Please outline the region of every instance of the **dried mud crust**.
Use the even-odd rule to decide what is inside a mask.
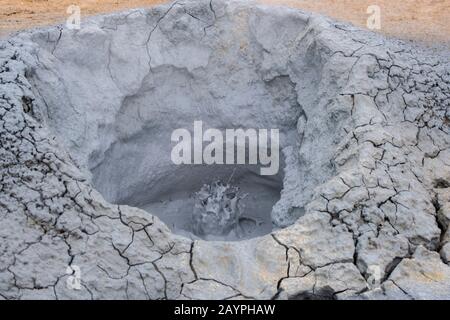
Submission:
[[[450,65],[447,52],[438,55],[318,16],[291,9],[255,6],[240,2],[199,1],[173,4],[151,9],[117,14],[111,19],[99,17],[91,22],[99,33],[111,30],[111,21],[122,22],[124,17],[144,15],[148,24],[149,39],[163,24],[187,18],[205,22],[208,28],[199,23],[199,34],[208,36],[223,21],[238,16],[244,21],[255,14],[285,21],[300,19],[306,24],[303,33],[286,47],[276,49],[288,51],[287,60],[267,61],[267,70],[275,74],[285,72],[294,77],[298,41],[308,40],[302,48],[320,58],[327,76],[318,80],[318,95],[324,97],[319,103],[303,108],[308,121],[301,133],[304,141],[299,152],[305,157],[320,151],[314,148],[319,137],[326,136],[332,147],[333,177],[318,185],[312,192],[304,213],[294,224],[267,236],[235,243],[194,241],[175,235],[155,217],[137,208],[109,204],[92,186],[88,174],[78,167],[48,126],[43,114],[46,107],[29,80],[37,68],[45,68],[46,61],[40,61],[33,33],[25,33],[0,43],[0,238],[0,297],[7,299],[176,299],[183,298],[234,299],[247,298],[270,299],[335,298],[339,299],[380,298],[412,299],[431,298],[450,299],[449,233],[450,153],[449,147]],[[81,271],[81,290],[70,290],[66,285],[68,265],[77,265]],[[60,37],[51,37],[60,29],[49,28],[49,48],[58,48]],[[381,286],[370,286],[374,265],[379,268]],[[285,183],[295,195],[296,177],[290,176]],[[330,98],[325,94],[331,86],[339,88],[339,93]],[[252,35],[252,41],[260,42],[262,52],[267,43]],[[338,135],[327,137],[331,127]]]

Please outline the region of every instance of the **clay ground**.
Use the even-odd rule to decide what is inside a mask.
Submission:
[[[368,6],[375,4],[380,6],[382,14],[382,27],[380,31],[388,35],[401,38],[430,42],[441,42],[450,43],[450,0],[259,0],[266,3],[281,4],[297,7],[325,14],[341,20],[349,21],[364,28],[368,16],[366,12]],[[74,4],[80,5],[83,16],[132,8],[149,6],[164,2],[163,0],[24,0],[0,0],[0,36],[4,36],[14,31],[37,26],[63,22],[68,15],[66,11],[69,5]]]

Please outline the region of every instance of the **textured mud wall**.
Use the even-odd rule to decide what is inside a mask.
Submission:
[[[450,64],[448,52],[432,53],[294,9],[257,6],[243,2],[193,1],[93,18],[79,31],[52,28],[23,33],[0,44],[0,131],[1,135],[0,252],[0,295],[5,298],[218,298],[442,298],[449,298],[450,277],[449,194],[450,181],[449,144]],[[197,116],[207,117],[211,126],[286,127],[282,142],[285,172],[280,200],[271,213],[278,226],[290,226],[266,236],[239,242],[216,242],[194,241],[175,235],[157,218],[141,209],[108,203],[94,187],[96,177],[104,175],[113,190],[101,190],[104,196],[112,198],[128,189],[132,197],[146,181],[152,181],[156,166],[165,174],[172,169],[157,164],[166,147],[157,132],[167,132]],[[66,285],[68,265],[80,267],[82,290],[72,290]],[[130,169],[113,160],[129,155]],[[141,180],[121,178],[132,176],[139,167]],[[381,284],[373,286],[372,281],[378,271]]]

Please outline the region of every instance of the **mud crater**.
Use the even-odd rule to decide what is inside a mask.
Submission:
[[[315,36],[306,29],[308,18],[295,11],[291,13],[255,9],[237,5],[232,7],[213,4],[186,7],[180,2],[149,11],[135,10],[118,20],[114,15],[89,19],[79,31],[52,29],[34,33],[33,40],[36,45],[40,64],[29,76],[35,94],[44,106],[41,116],[60,141],[69,151],[74,161],[87,172],[94,187],[111,203],[139,207],[158,217],[176,233],[195,238],[192,232],[193,195],[204,185],[233,178],[232,183],[249,196],[242,200],[245,210],[240,221],[244,231],[240,236],[202,237],[207,240],[241,240],[270,233],[273,229],[288,226],[304,213],[304,206],[309,201],[314,187],[333,173],[331,162],[334,128],[317,117],[324,111],[320,99],[334,96],[335,84],[328,86],[326,97],[318,97],[318,92],[325,61],[314,42]],[[191,128],[194,121],[200,121],[208,128],[224,129],[278,129],[280,133],[280,170],[275,176],[259,176],[259,166],[207,165],[174,165],[171,161],[171,133],[178,128]]]

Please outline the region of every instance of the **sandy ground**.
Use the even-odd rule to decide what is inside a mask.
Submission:
[[[372,5],[378,5],[381,10],[381,28],[380,32],[395,37],[406,39],[417,40],[427,42],[443,42],[450,43],[450,0],[261,0],[266,3],[277,4],[282,4],[321,13],[340,20],[349,21],[358,26],[366,27],[369,14],[367,14],[367,8]]]
[[[450,43],[450,0],[259,0],[269,4],[281,4],[300,8],[321,13],[342,20],[349,21],[357,25],[365,27],[368,16],[366,10],[369,5],[378,5],[381,9],[382,24],[380,32],[396,37],[427,42],[441,42]],[[14,31],[44,25],[63,22],[68,15],[65,10],[72,4],[80,5],[83,16],[132,8],[149,6],[164,2],[164,0],[25,0],[0,0],[0,36],[4,36]]]
[[[14,31],[21,30],[37,26],[42,26],[64,22],[70,14],[67,13],[68,6],[75,5],[80,6],[82,17],[96,14],[123,10],[129,8],[146,7],[166,2],[168,0],[0,0],[0,36],[4,36]]]

